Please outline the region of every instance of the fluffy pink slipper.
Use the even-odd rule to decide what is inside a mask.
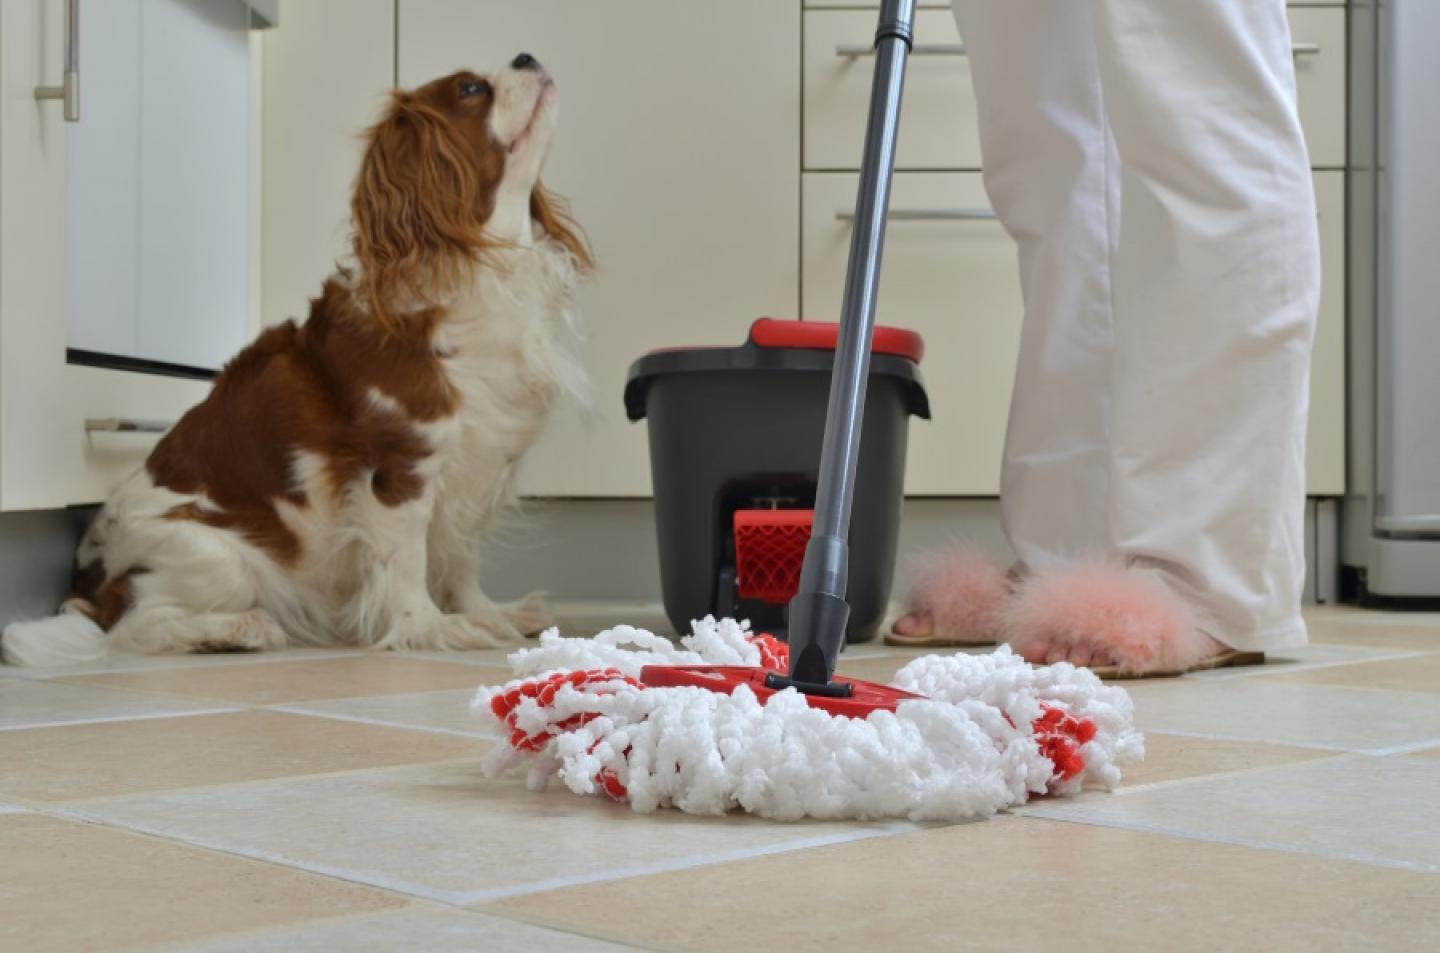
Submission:
[[[952,647],[994,644],[998,638],[1005,607],[1012,594],[1013,582],[1001,569],[975,550],[954,547],[924,557],[924,568],[915,578],[906,601],[907,612],[929,612],[932,623],[929,633],[903,634],[892,631],[885,635],[886,644],[910,647]]]
[[[1264,662],[1263,653],[1232,651],[1199,630],[1192,609],[1155,574],[1102,565],[1083,565],[1039,576],[1025,584],[1010,604],[1000,631],[1014,651],[1035,663],[1044,663],[1051,650],[1069,651],[1078,647],[1107,652],[1114,664],[1090,666],[1101,677],[1122,678],[1171,676],[1204,669]]]

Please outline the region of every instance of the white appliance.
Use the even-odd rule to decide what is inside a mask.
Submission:
[[[1349,479],[1342,533],[1342,563],[1354,570],[1362,592],[1375,597],[1408,598],[1440,597],[1440,266],[1436,258],[1440,243],[1440,55],[1440,3],[1432,0],[1351,3],[1351,75],[1349,186]]]

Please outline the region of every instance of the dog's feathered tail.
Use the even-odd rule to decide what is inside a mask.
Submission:
[[[107,650],[107,638],[99,625],[87,616],[77,611],[69,611],[46,619],[14,622],[6,626],[0,636],[0,657],[10,665],[30,667],[51,667],[93,661],[105,655]]]

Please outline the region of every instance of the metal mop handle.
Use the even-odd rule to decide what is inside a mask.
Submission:
[[[848,571],[848,537],[874,325],[874,314],[901,105],[906,58],[912,45],[915,0],[883,0],[876,37],[876,63],[836,353],[833,366],[811,538],[806,550],[798,590],[789,605],[790,680],[813,684],[828,685],[843,645],[850,609],[845,600]]]

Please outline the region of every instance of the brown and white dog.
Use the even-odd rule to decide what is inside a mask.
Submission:
[[[493,76],[462,72],[393,96],[385,116],[370,132],[352,200],[353,260],[326,281],[305,322],[272,326],[223,369],[206,400],[188,412],[105,504],[79,548],[76,593],[55,619],[13,624],[4,633],[4,655],[13,664],[46,665],[92,658],[110,648],[146,652],[266,650],[294,643],[408,649],[473,648],[513,640],[548,623],[548,612],[538,595],[506,607],[491,602],[479,585],[479,540],[486,523],[511,501],[514,465],[535,438],[555,398],[583,390],[583,371],[573,352],[572,290],[591,258],[576,230],[538,181],[556,119],[556,87],[535,59],[523,53]]]

